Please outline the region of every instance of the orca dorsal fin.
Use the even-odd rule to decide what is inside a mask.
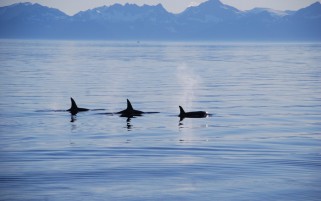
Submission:
[[[71,108],[69,109],[78,109],[77,105],[73,98],[71,96]]]
[[[179,105],[180,112],[179,116],[185,116],[185,112],[183,108],[180,106]]]
[[[127,110],[131,110],[130,111],[134,110],[129,100],[127,98]]]

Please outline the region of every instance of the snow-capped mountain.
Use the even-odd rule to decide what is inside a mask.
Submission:
[[[182,19],[182,20],[200,22],[198,23],[216,23],[228,20],[234,20],[238,18],[242,15],[242,12],[235,8],[224,4],[222,3],[218,0],[209,0],[197,6],[188,8],[178,16]]]
[[[292,13],[289,11],[284,11],[276,10],[268,8],[255,8],[246,12],[249,15],[270,15],[272,17],[283,17],[287,15],[289,15]]]
[[[146,21],[150,21],[159,22],[169,20],[174,15],[169,13],[165,10],[161,4],[154,6],[145,5],[141,6],[137,6],[136,4],[126,4],[124,5],[117,4],[110,6],[105,6],[80,12],[73,17],[74,20],[87,21],[94,21],[117,22],[125,22]]]
[[[140,6],[133,4],[117,4],[110,6],[104,6],[77,13],[73,16],[69,16],[56,9],[50,8],[37,4],[25,3],[15,4],[0,8],[0,38],[36,38],[59,39],[132,39],[137,40],[150,39],[155,40],[159,39],[168,40],[276,40],[321,40],[321,4],[317,2],[305,8],[295,11],[278,11],[266,8],[257,8],[247,11],[241,11],[233,7],[224,4],[217,0],[209,0],[197,6],[190,7],[181,13],[175,14],[166,11],[161,4],[153,6],[146,5]]]
[[[0,8],[0,20],[3,21],[7,21],[20,20],[24,19],[24,21],[32,21],[36,22],[43,21],[43,22],[47,21],[62,20],[67,18],[68,16],[64,13],[60,11],[57,9],[49,8],[38,4],[24,3],[20,3],[16,4],[13,4],[13,5]]]

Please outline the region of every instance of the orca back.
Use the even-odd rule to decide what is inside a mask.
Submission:
[[[68,111],[73,115],[77,114],[78,112],[87,111],[90,109],[84,108],[78,108],[77,104],[76,103],[72,97],[71,98],[71,108],[66,111]]]
[[[133,109],[131,102],[127,99],[127,108],[125,110],[118,112],[117,113],[117,114],[121,114],[122,117],[127,117],[129,118],[135,116],[141,116],[144,112],[137,110]]]
[[[184,110],[181,106],[179,106],[180,110],[180,114],[177,116],[179,116],[181,121],[185,118],[203,118],[207,117],[208,114],[204,111],[200,111],[186,112]]]

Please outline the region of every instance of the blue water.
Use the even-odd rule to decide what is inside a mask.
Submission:
[[[280,200],[284,201],[321,200],[321,44],[276,44],[152,42],[48,41],[0,40],[0,200],[210,200]],[[117,112],[126,108],[127,97],[135,109],[160,113],[133,118],[129,121],[116,115],[101,114]],[[179,104],[187,111],[204,110],[212,115],[207,118],[178,120]],[[70,96],[75,99],[79,107],[102,110],[78,113],[72,123],[70,114],[64,111],[70,107]]]

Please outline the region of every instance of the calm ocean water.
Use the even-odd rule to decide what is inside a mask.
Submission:
[[[321,200],[321,44],[240,44],[152,42],[53,41],[0,40],[0,200],[209,200],[274,200],[291,201]],[[135,109],[160,113],[141,116],[130,120],[114,115],[101,114],[116,112],[125,109],[127,97]],[[185,119],[179,123],[179,104],[187,111],[206,110],[212,116],[202,119]],[[63,110],[70,108],[70,97],[74,98],[79,106],[97,110],[77,114],[75,121],[71,122],[71,115]]]

